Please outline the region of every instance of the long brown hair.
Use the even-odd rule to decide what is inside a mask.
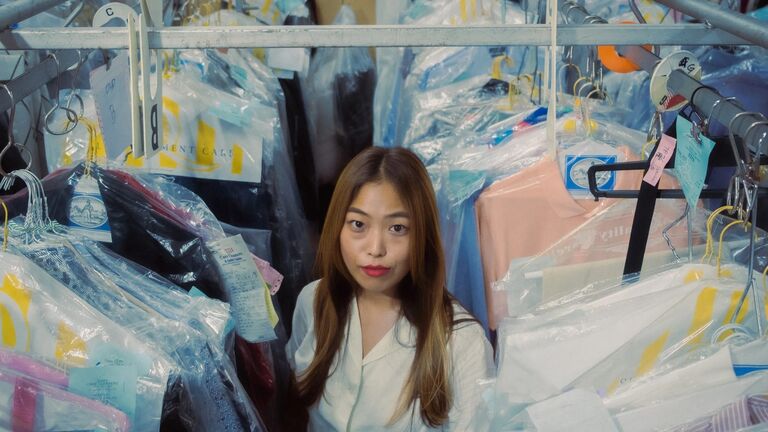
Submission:
[[[345,266],[340,249],[340,235],[349,207],[364,184],[386,181],[394,187],[410,214],[410,272],[399,285],[398,293],[401,304],[401,312],[417,330],[415,358],[400,399],[400,405],[392,416],[393,421],[400,417],[418,400],[423,422],[433,427],[446,423],[452,400],[449,375],[450,361],[447,345],[454,322],[452,299],[445,288],[445,263],[439,231],[439,222],[435,195],[427,172],[420,160],[411,152],[402,148],[388,149],[373,147],[362,152],[351,161],[342,172],[335,189],[320,239],[316,265],[316,269],[322,278],[317,288],[314,306],[316,345],[315,356],[306,371],[298,377],[298,389],[303,403],[307,408],[317,402],[322,395],[334,359],[340,349],[350,310],[350,304],[359,288]]]

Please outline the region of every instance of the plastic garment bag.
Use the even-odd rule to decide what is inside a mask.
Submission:
[[[528,312],[537,306],[575,293],[585,287],[598,285],[603,282],[612,283],[622,275],[625,257],[631,232],[631,225],[628,216],[634,213],[636,202],[632,200],[623,200],[605,209],[561,239],[539,255],[528,260],[514,261],[502,279],[493,284],[494,291],[503,291],[509,316],[515,316]],[[643,274],[651,274],[675,259],[674,255],[662,233],[685,211],[685,203],[675,200],[663,200],[658,202],[649,238],[643,270]],[[687,259],[688,236],[686,222],[682,221],[669,229],[667,234],[678,255]],[[704,235],[702,228],[709,213],[698,209],[693,220],[693,239],[695,256],[700,256]]]
[[[226,54],[211,51],[189,50],[179,54],[179,71],[170,73],[164,80],[165,146],[159,155],[148,161],[132,158],[127,151],[108,166],[117,166],[173,176],[176,181],[201,197],[219,220],[236,226],[272,231],[276,241],[271,242],[275,266],[286,278],[286,288],[279,296],[286,313],[290,317],[297,290],[309,280],[310,267],[314,257],[305,219],[283,128],[285,102],[279,83],[270,70],[249,53],[233,50]],[[59,161],[62,167],[84,160],[89,141],[86,128],[78,125],[72,133],[62,138],[48,136],[49,161]],[[87,92],[81,92],[87,108],[93,107],[93,100]],[[105,153],[97,148],[97,155]]]
[[[114,256],[109,250],[94,242],[77,242],[73,246],[88,264],[105,277],[111,277],[128,293],[150,306],[155,312],[175,321],[184,323],[190,336],[189,340],[171,353],[183,367],[180,385],[184,393],[179,401],[179,408],[184,414],[183,419],[193,419],[191,428],[188,424],[188,430],[208,430],[225,428],[229,430],[265,430],[237,377],[234,366],[225,354],[223,343],[231,327],[227,305],[205,297],[192,297],[148,270]]]
[[[650,371],[654,366],[710,343],[711,338],[720,325],[729,322],[744,287],[744,277],[735,272],[733,278],[707,278],[707,272],[714,273],[711,266],[688,265],[660,274],[606,295],[549,309],[536,314],[506,321],[500,330],[500,385],[510,393],[512,399],[523,403],[541,400],[558,393],[569,385],[584,388],[595,388],[600,395],[610,395],[625,383]],[[754,307],[746,303],[736,320],[754,332]],[[554,352],[562,348],[569,354],[564,357]],[[579,350],[579,346],[590,346],[589,351]],[[570,336],[566,339],[561,338],[564,331]],[[535,339],[536,347],[529,345]]]
[[[316,183],[324,208],[329,202],[335,182],[347,162],[362,150],[372,144],[373,125],[372,120],[372,109],[376,74],[374,65],[366,47],[350,47],[346,48],[318,48],[311,61],[308,77],[302,89],[315,164]],[[355,12],[348,6],[342,5],[334,21],[334,25],[354,25],[356,21]]]
[[[485,137],[476,138],[480,145],[468,146],[457,144],[455,148],[448,146],[433,161],[429,168],[435,186],[441,221],[441,229],[446,255],[447,289],[487,328],[488,318],[474,206],[481,191],[499,177],[512,174],[538,161],[546,152],[545,128],[543,124],[524,131],[520,129],[516,137],[493,147],[484,146]],[[517,116],[521,122],[528,114]]]
[[[3,346],[66,365],[71,368],[96,368],[100,366],[111,366],[119,368],[134,378],[135,394],[126,396],[129,401],[133,400],[134,413],[128,413],[131,418],[132,430],[147,431],[159,430],[164,396],[171,366],[160,353],[114,322],[72,293],[38,266],[25,258],[8,253],[1,253],[0,270],[2,277],[3,306],[10,314],[14,330],[12,338],[3,340]]]
[[[109,220],[112,242],[107,246],[120,255],[149,268],[187,290],[196,288],[210,297],[225,300],[227,296],[227,286],[215,264],[207,242],[224,238],[224,233],[206,206],[193,193],[162,177],[136,177],[125,172],[94,167],[92,171]],[[249,395],[256,401],[273,398],[274,386],[273,374],[262,347],[237,337],[238,373],[247,374],[252,378],[246,381]],[[53,174],[43,181],[51,217],[60,223],[67,224],[71,205],[76,196],[75,189],[83,174],[83,166]],[[13,215],[26,211],[25,193],[7,201]],[[272,350],[274,367],[284,367],[285,361],[279,350]],[[219,340],[216,345],[223,345]]]
[[[241,394],[228,395],[221,390],[229,388],[222,384],[212,388],[213,381],[219,377],[217,369],[209,370],[215,364],[214,359],[203,355],[209,353],[201,341],[202,337],[182,323],[166,319],[140,301],[131,297],[110,279],[92,270],[90,262],[81,258],[73,245],[41,243],[29,247],[19,246],[29,258],[46,268],[48,272],[97,309],[109,315],[111,319],[136,335],[159,351],[165,352],[173,366],[170,379],[174,384],[166,394],[165,412],[163,418],[163,428],[194,430],[228,429],[233,430],[262,430],[254,410],[247,401],[245,392],[241,390]],[[206,386],[201,378],[208,381]],[[224,357],[219,355],[218,362]]]
[[[0,431],[7,432],[25,430],[44,431],[77,430],[86,430],[110,432],[127,432],[135,429],[125,414],[114,408],[68,391],[60,386],[43,379],[28,375],[0,365]],[[36,362],[26,357],[25,362]]]
[[[416,92],[445,86],[457,81],[471,78],[478,75],[487,75],[491,67],[491,56],[486,48],[466,47],[461,48],[451,47],[449,48],[406,48],[390,49],[383,53],[384,57],[379,59],[380,69],[374,100],[374,143],[379,146],[390,147],[402,146],[406,131],[404,125],[409,124],[413,111],[411,104],[418,99]],[[487,2],[480,1],[469,3],[439,0],[416,2],[407,10],[401,20],[401,24],[438,25],[475,24],[492,24],[501,22],[500,17],[493,14],[498,8]]]

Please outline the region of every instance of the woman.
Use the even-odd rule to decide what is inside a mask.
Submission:
[[[480,325],[454,301],[445,288],[445,269],[435,197],[426,169],[414,154],[404,149],[369,148],[353,159],[342,172],[335,189],[321,237],[316,265],[322,279],[308,285],[299,295],[288,352],[295,375],[300,400],[309,411],[309,430],[333,430],[467,430],[480,395],[476,382],[493,374],[492,350]]]

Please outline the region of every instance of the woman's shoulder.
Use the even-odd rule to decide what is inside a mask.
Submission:
[[[474,341],[482,341],[487,339],[485,331],[478,321],[462,306],[458,302],[454,301],[453,303],[454,315],[454,322],[452,334],[452,338],[455,345],[465,345],[469,342]]]
[[[317,289],[321,279],[319,279],[309,283],[303,287],[298,296],[295,309],[306,316],[312,316],[312,312],[314,300]]]

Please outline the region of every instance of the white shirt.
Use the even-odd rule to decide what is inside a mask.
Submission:
[[[478,381],[494,376],[493,352],[480,325],[473,322],[460,324],[453,332],[448,347],[451,358],[451,379],[453,402],[447,423],[438,429],[431,428],[422,421],[418,407],[413,406],[391,426],[387,426],[398,405],[400,396],[415,357],[416,330],[403,316],[363,359],[361,329],[357,301],[352,301],[350,315],[340,351],[332,364],[330,377],[326,381],[324,395],[309,411],[309,431],[347,430],[384,431],[470,430],[470,423],[481,397]],[[306,286],[299,295],[293,321],[293,334],[287,346],[289,360],[297,377],[309,366],[314,355],[316,345],[313,310],[314,298],[318,280]],[[457,316],[468,314],[462,307],[455,306]]]

